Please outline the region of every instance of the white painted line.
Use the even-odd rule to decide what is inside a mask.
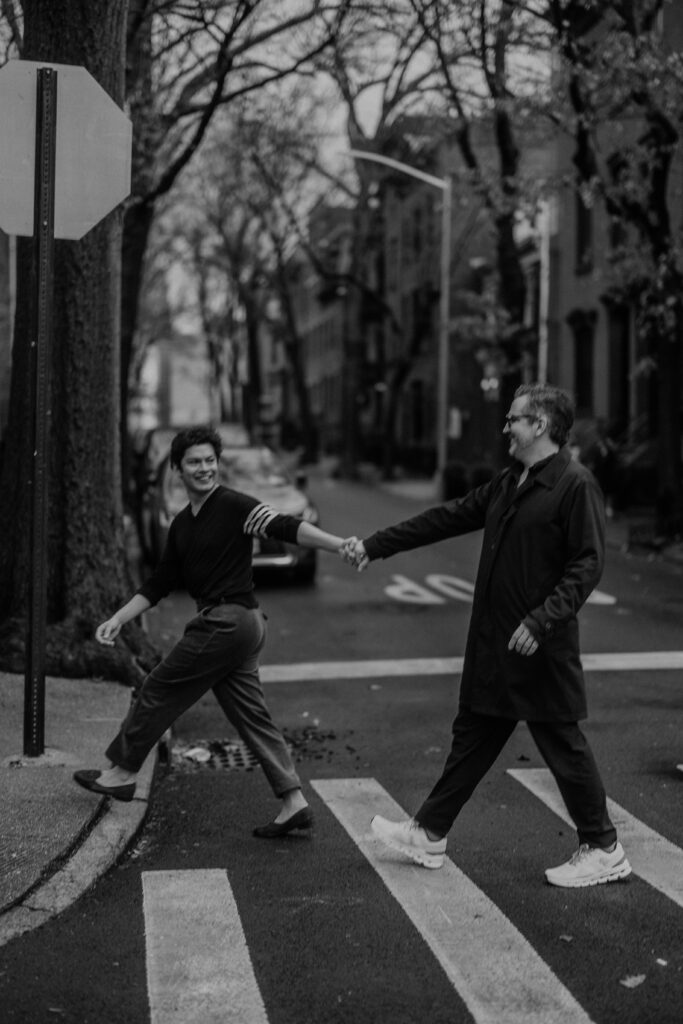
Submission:
[[[430,948],[477,1024],[589,1024],[590,1018],[525,938],[495,905],[446,857],[443,869],[432,871],[413,865],[399,854],[384,849],[374,838],[369,828],[371,818],[376,812],[392,819],[404,820],[407,816],[375,779],[314,780],[312,785],[329,807],[375,870]]]
[[[448,675],[462,672],[463,657],[445,658],[393,659],[360,661],[305,663],[286,665],[262,665],[259,670],[261,681],[265,683],[314,680],[359,679],[385,677],[401,677],[421,675]]]
[[[608,798],[608,810],[634,872],[678,905],[683,907],[683,850],[649,827],[613,801]],[[546,769],[508,769],[508,773],[528,789],[565,822],[573,825],[550,771]]]
[[[299,682],[344,679],[399,678],[414,676],[455,675],[462,673],[463,657],[453,657],[404,659],[380,659],[376,660],[299,663],[284,665],[261,665],[260,678],[263,683]],[[683,651],[593,653],[583,654],[581,659],[585,672],[674,670],[683,668]]]
[[[235,901],[225,870],[208,870],[144,872],[142,878],[146,941],[147,978],[151,1024],[268,1024],[268,1019],[254,973]]]
[[[675,670],[683,668],[683,651],[639,651],[637,652],[622,652],[599,654],[582,654],[581,659],[584,671],[622,671]]]

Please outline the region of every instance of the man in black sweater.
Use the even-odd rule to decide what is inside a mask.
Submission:
[[[136,776],[150,750],[176,719],[212,688],[225,714],[260,763],[275,794],[283,803],[275,820],[253,830],[258,837],[269,838],[312,825],[312,816],[284,739],[270,716],[259,680],[258,659],[265,640],[264,619],[255,596],[252,573],[253,537],[267,537],[338,553],[344,541],[298,518],[281,514],[255,498],[220,485],[217,478],[222,439],[210,427],[195,427],[177,434],[172,443],[170,458],[186,489],[190,503],[173,519],[159,566],[125,605],[95,630],[98,642],[112,646],[123,625],[148,609],[173,590],[183,586],[197,602],[197,615],[189,621],[182,637],[158,666],[148,675],[118,733],[105,752],[111,766],[103,770],[79,770],[73,779],[86,789],[126,801],[134,799]]]

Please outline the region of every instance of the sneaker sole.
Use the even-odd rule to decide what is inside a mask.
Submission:
[[[374,824],[371,822],[371,828],[373,833],[384,845],[393,850],[402,854],[421,866],[426,868],[435,870],[441,868],[443,865],[445,854],[430,854],[415,848],[405,846],[383,835],[375,829]]]
[[[623,861],[610,871],[599,876],[594,876],[581,879],[564,880],[553,879],[546,874],[546,878],[549,884],[559,887],[566,888],[573,888],[586,887],[613,882],[620,881],[631,875],[632,869],[628,861]]]

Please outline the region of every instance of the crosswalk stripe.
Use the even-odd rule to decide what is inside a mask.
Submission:
[[[683,850],[646,825],[612,800],[608,798],[608,810],[634,872],[678,905],[683,907]],[[508,769],[508,773],[531,792],[566,823],[573,825],[552,775],[548,769]]]
[[[142,877],[145,926],[147,979],[151,1024],[269,1024],[252,966],[235,901],[225,871],[212,869],[144,872]]]
[[[456,675],[462,672],[463,656],[447,657],[403,659],[386,659],[263,665],[259,668],[262,683],[276,683],[343,679],[396,678],[411,676]],[[583,654],[581,659],[584,670],[597,672],[618,671],[674,670],[683,668],[683,651],[647,651],[643,652],[626,652]]]
[[[495,905],[447,858],[441,870],[431,871],[412,865],[397,854],[379,848],[368,828],[371,817],[377,813],[393,819],[403,819],[407,816],[374,778],[315,780],[311,783],[362,852],[422,936],[472,1015],[477,1024],[591,1024],[588,1015],[524,937]]]

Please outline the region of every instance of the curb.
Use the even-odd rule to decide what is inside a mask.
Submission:
[[[25,933],[42,925],[65,910],[89,889],[115,864],[137,833],[145,820],[149,807],[150,792],[159,757],[157,747],[148,756],[139,772],[135,797],[129,804],[110,800],[110,805],[91,831],[62,867],[0,917],[0,946]]]

